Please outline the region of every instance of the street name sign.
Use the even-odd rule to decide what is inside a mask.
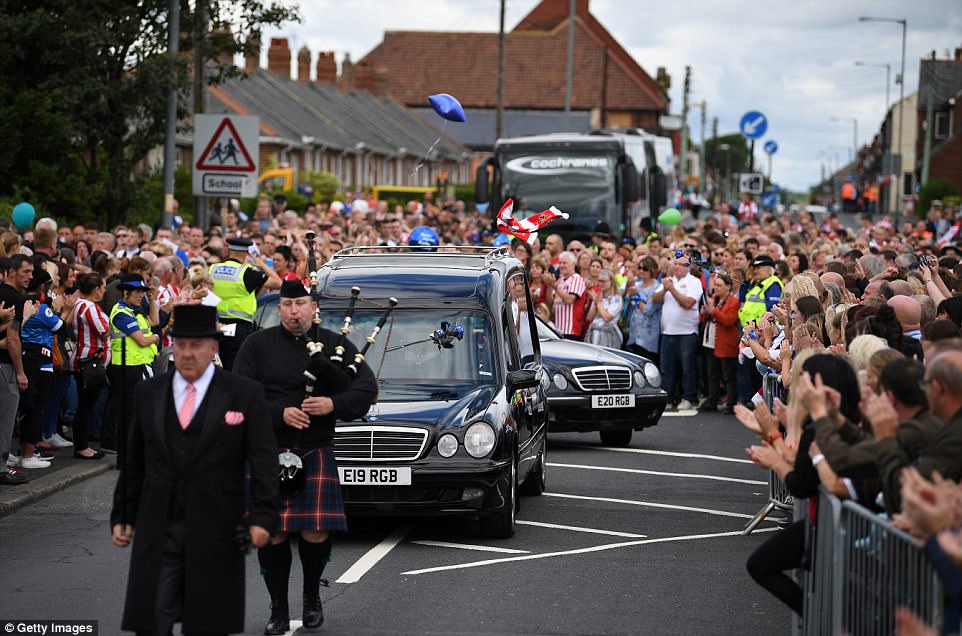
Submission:
[[[762,173],[741,173],[739,176],[739,192],[743,193],[760,194],[763,192],[764,180]]]
[[[760,138],[765,134],[768,125],[767,118],[761,112],[755,111],[749,111],[741,118],[739,126],[741,132],[746,139],[752,140]]]
[[[199,196],[219,196],[252,197],[257,195],[257,186],[259,151],[259,117],[245,116],[194,114],[193,165],[193,194]]]

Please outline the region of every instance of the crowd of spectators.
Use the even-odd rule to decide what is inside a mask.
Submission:
[[[137,225],[102,231],[94,224],[63,226],[45,218],[23,233],[0,221],[1,331],[0,365],[29,347],[9,325],[25,325],[38,314],[56,317],[40,325],[56,337],[52,379],[38,393],[29,387],[49,370],[36,363],[10,369],[21,392],[20,455],[11,452],[6,482],[15,484],[24,467],[43,467],[50,452],[73,445],[76,456],[101,457],[87,440],[102,440],[103,389],[77,391],[77,362],[105,343],[107,315],[119,296],[116,283],[123,274],[142,274],[159,311],[149,322],[164,343],[164,318],[176,304],[203,302],[211,287],[208,267],[225,259],[227,236],[243,236],[252,239],[251,262],[275,274],[263,289],[276,288],[282,279],[308,279],[308,232],[315,232],[318,264],[349,246],[405,246],[415,228],[427,226],[437,234],[439,251],[458,245],[504,244],[527,268],[531,300],[538,316],[565,337],[635,352],[660,365],[671,410],[720,412],[736,417],[762,440],[747,451],[754,462],[775,471],[797,498],[813,498],[820,484],[834,495],[857,502],[926,539],[926,549],[946,581],[947,604],[958,609],[962,571],[962,490],[962,249],[954,212],[935,204],[924,219],[901,224],[865,218],[848,228],[836,215],[817,216],[804,210],[737,214],[724,202],[706,218],[661,228],[646,220],[628,236],[594,235],[591,239],[565,241],[560,234],[542,233],[532,245],[491,232],[491,217],[467,209],[463,202],[426,199],[395,206],[348,195],[341,201],[289,211],[283,198],[262,198],[249,218],[231,204],[209,231],[183,223],[173,229]],[[748,562],[753,577],[797,612],[801,612],[802,590],[783,572],[802,563],[809,548],[804,520],[771,537]],[[787,396],[770,412],[760,397],[764,376],[775,376]],[[0,452],[7,453],[12,431],[0,426]],[[8,396],[0,402],[0,419],[12,419]]]

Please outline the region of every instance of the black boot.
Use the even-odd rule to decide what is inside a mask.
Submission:
[[[261,571],[271,599],[271,615],[264,632],[265,636],[273,636],[285,634],[290,628],[288,600],[288,584],[292,560],[292,556],[289,539],[279,544],[270,544],[258,550],[258,560],[261,567]]]
[[[321,577],[324,569],[330,558],[332,542],[330,537],[322,543],[311,543],[300,537],[298,547],[303,573],[303,627],[308,630],[320,628],[324,619],[319,591],[319,587],[322,581]]]

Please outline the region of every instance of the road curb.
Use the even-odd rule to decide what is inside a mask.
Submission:
[[[27,505],[75,484],[111,470],[114,466],[114,462],[104,460],[92,464],[88,463],[78,464],[64,468],[52,474],[33,479],[27,484],[16,486],[5,486],[3,491],[0,491],[0,517],[6,516]]]

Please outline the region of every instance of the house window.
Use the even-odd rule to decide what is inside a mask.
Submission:
[[[951,111],[945,112],[936,112],[934,115],[934,138],[937,140],[943,140],[948,138],[951,130]]]
[[[903,183],[902,192],[903,196],[912,196],[914,193],[914,173],[910,172],[905,172],[903,175]]]

